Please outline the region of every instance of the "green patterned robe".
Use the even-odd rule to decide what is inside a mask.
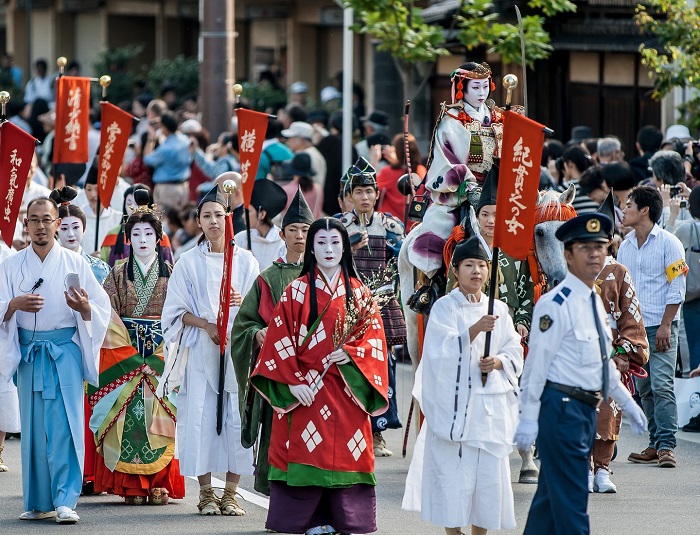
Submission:
[[[259,437],[257,453],[254,489],[266,495],[270,493],[268,476],[269,468],[268,457],[273,411],[271,407],[257,391],[251,388],[250,375],[260,348],[255,340],[256,333],[268,326],[274,308],[287,286],[298,277],[301,271],[301,264],[289,264],[279,259],[261,273],[244,300],[232,326],[231,341],[231,353],[238,383],[239,405],[242,423],[241,443],[246,448],[254,447]]]

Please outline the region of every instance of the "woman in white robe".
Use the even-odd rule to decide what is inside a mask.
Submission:
[[[216,430],[219,363],[220,355],[217,322],[220,286],[223,274],[224,226],[226,199],[217,186],[203,198],[198,208],[197,220],[204,233],[201,243],[181,256],[172,271],[162,315],[163,334],[165,346],[165,369],[157,394],[169,393],[179,385],[176,403],[178,414],[176,441],[181,473],[186,476],[197,476],[200,484],[200,502],[198,507],[201,514],[212,515],[222,514],[239,516],[245,513],[234,497],[240,474],[253,474],[253,454],[241,445],[241,423],[238,408],[238,385],[230,354],[230,340],[225,351],[225,369],[223,423],[221,435]],[[227,332],[231,332],[231,326],[242,301],[259,274],[258,263],[249,251],[236,246],[233,253],[230,311]],[[211,472],[226,472],[226,487],[221,500],[214,493],[211,486]]]
[[[422,520],[444,527],[447,535],[459,535],[463,526],[472,526],[472,535],[486,534],[487,529],[511,529],[515,527],[514,505],[508,457],[512,450],[512,438],[517,425],[518,406],[515,393],[523,365],[523,354],[519,338],[504,302],[494,301],[494,315],[487,314],[488,297],[481,291],[489,273],[488,255],[477,238],[472,238],[456,247],[453,258],[453,270],[459,286],[434,304],[426,330],[423,356],[417,371],[415,393],[425,417],[407,478],[403,509],[420,511]],[[484,358],[485,334],[491,331],[491,349],[489,357]]]
[[[12,378],[6,381],[0,379],[0,472],[5,472],[9,470],[8,466],[4,462],[2,458],[6,433],[19,433],[21,429],[19,411],[19,401],[16,387]],[[4,242],[0,240],[0,263],[13,252]]]

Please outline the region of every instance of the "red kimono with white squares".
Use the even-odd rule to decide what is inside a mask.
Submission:
[[[310,274],[298,278],[287,287],[276,307],[269,325],[267,335],[251,377],[252,383],[275,409],[269,454],[270,479],[282,481],[294,486],[310,485],[333,488],[343,488],[358,483],[375,484],[371,426],[369,416],[383,412],[388,404],[387,349],[381,317],[375,308],[353,331],[353,336],[342,346],[352,361],[341,365],[332,364],[321,380],[328,355],[336,349],[335,344],[344,337],[339,335],[347,322],[351,326],[354,318],[347,316],[345,283],[342,274],[333,292],[317,270],[315,276],[319,321],[311,336],[309,323],[310,299],[309,294]],[[302,406],[291,394],[288,386],[306,384],[317,390],[311,407]],[[359,308],[370,299],[369,291],[359,280],[352,278],[353,297]]]

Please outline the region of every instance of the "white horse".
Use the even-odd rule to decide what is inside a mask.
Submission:
[[[530,273],[534,280],[543,278],[547,290],[561,282],[568,272],[565,260],[563,243],[556,238],[555,231],[574,213],[571,204],[575,196],[575,186],[571,185],[565,192],[548,191],[538,194],[536,225],[534,231],[534,249],[538,273]],[[420,354],[418,335],[418,327],[419,315],[410,308],[407,302],[416,289],[416,270],[409,260],[408,255],[419,233],[420,225],[416,225],[409,233],[402,244],[398,259],[398,267],[401,291],[401,298],[407,329],[407,347],[412,360],[414,374],[418,363],[416,356]],[[522,461],[519,479],[520,483],[537,483],[538,471],[531,452],[519,451]]]

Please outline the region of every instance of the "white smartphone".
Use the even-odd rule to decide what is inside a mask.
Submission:
[[[80,289],[80,282],[79,275],[75,273],[70,273],[66,276],[65,283],[65,287],[67,292],[71,292],[71,288]]]

